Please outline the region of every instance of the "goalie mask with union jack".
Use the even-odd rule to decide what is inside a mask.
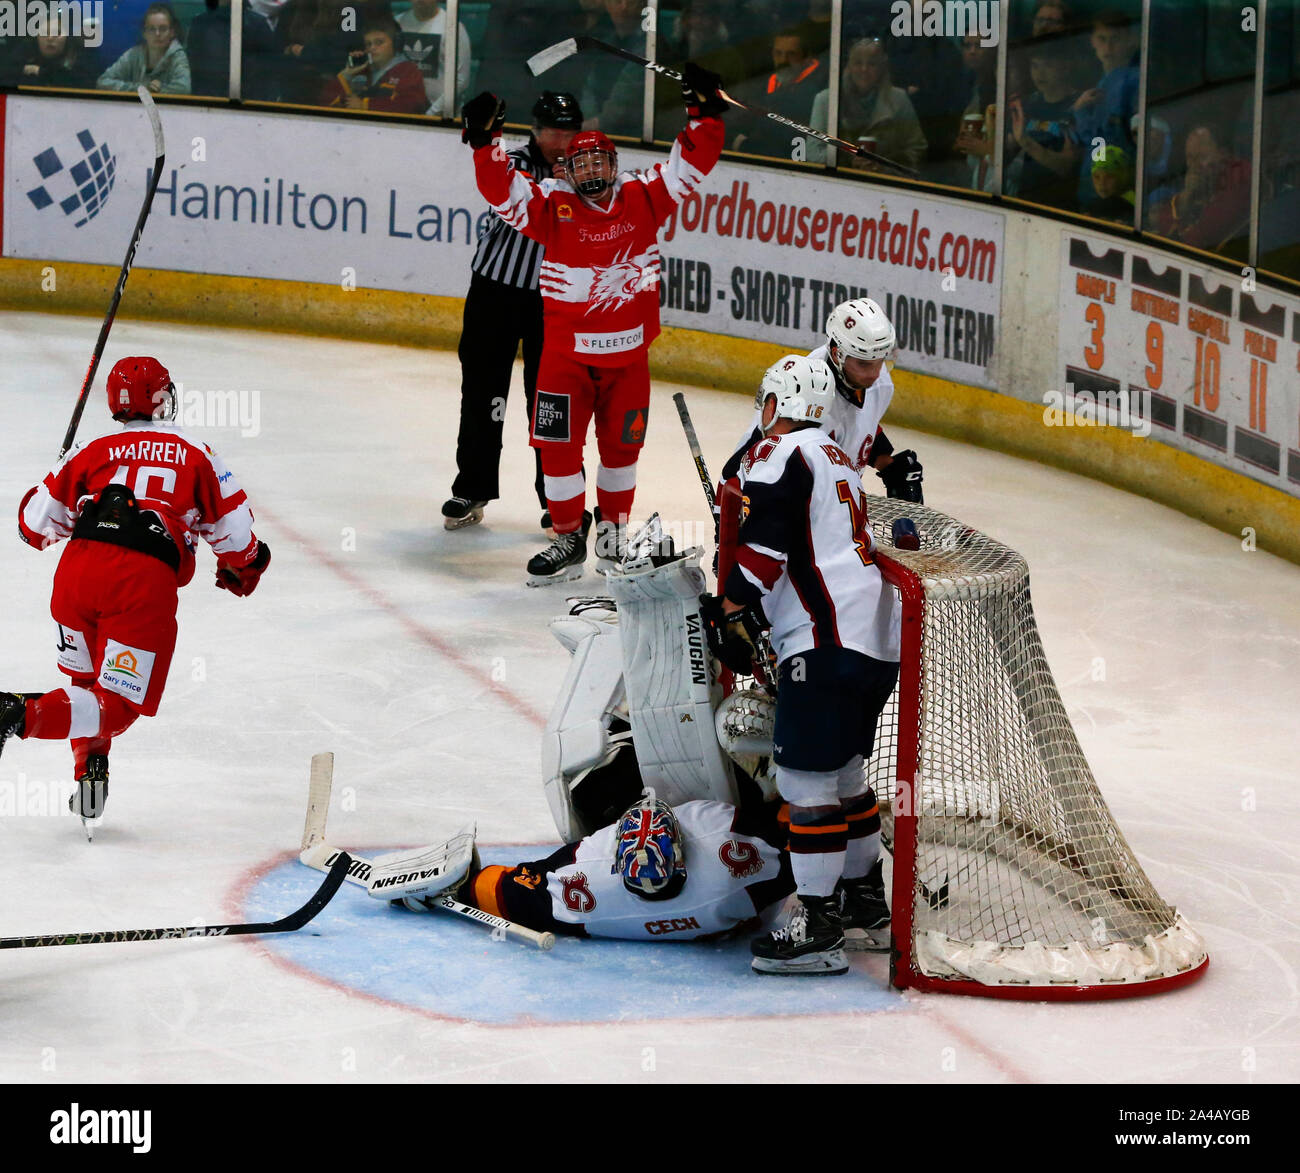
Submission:
[[[614,870],[620,872],[625,887],[636,895],[649,899],[663,899],[678,893],[685,881],[686,874],[679,823],[671,807],[658,800],[644,799],[621,816],[616,829],[616,854]]]

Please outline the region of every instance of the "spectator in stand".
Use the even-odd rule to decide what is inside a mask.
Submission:
[[[138,42],[140,27],[147,9],[154,0],[104,0],[101,18],[98,23],[99,42],[96,47],[102,62],[114,62]],[[83,23],[83,35],[89,37],[90,33]]]
[[[810,54],[829,59],[831,36],[832,0],[807,0],[803,7],[802,19],[797,18],[792,24],[798,28],[803,43]]]
[[[955,147],[964,112],[969,100],[969,90],[964,73],[961,52],[948,37],[922,36],[900,36],[891,38],[888,49],[894,83],[907,93],[918,116],[928,147],[923,171],[925,178],[960,186],[965,180],[965,160]],[[915,10],[910,18],[919,26],[923,13]],[[925,0],[912,0],[914,9],[920,10]]]
[[[403,34],[405,56],[419,67],[424,80],[424,86],[429,105],[427,113],[440,118],[443,112],[443,49],[446,26],[446,11],[440,0],[413,0],[411,8],[396,19]],[[458,104],[470,82],[472,48],[465,25],[457,21],[457,40],[456,95],[452,109],[458,109]]]
[[[687,0],[681,11],[678,40],[667,47],[667,58],[677,64],[690,60],[719,74],[723,78],[724,87],[738,84],[746,78],[748,72],[743,55],[734,47],[731,26],[724,20],[724,0]]]
[[[189,61],[180,41],[181,27],[170,5],[155,2],[146,9],[141,28],[142,41],[124,53],[98,78],[97,89],[134,92],[141,84],[154,93],[185,94],[192,92]]]
[[[861,39],[850,46],[842,76],[837,137],[853,142],[871,138],[876,143],[871,148],[875,153],[913,169],[918,167],[926,152],[926,142],[914,109],[906,94],[890,82],[888,55],[883,43],[874,39]],[[829,89],[823,89],[814,100],[809,126],[824,131],[828,130]],[[862,157],[845,155],[840,162],[844,166],[859,170],[884,169]],[[810,138],[806,154],[810,161],[823,161],[831,149]]]
[[[55,36],[26,37],[25,50],[17,61],[16,84],[90,89],[94,89],[102,68],[95,50],[86,48],[81,37]]]
[[[957,150],[965,154],[967,167],[966,186],[982,191],[992,191],[997,89],[997,46],[983,46],[979,33],[966,35],[961,45],[965,76],[970,96],[964,112],[960,132],[955,144]]]
[[[642,129],[643,115],[644,69],[639,66],[606,54],[595,54],[592,59],[581,93],[580,104],[588,116],[585,129],[598,129],[605,133],[639,137]],[[642,25],[642,0],[604,0],[605,14],[594,24],[591,35],[609,44],[645,56],[646,38]]]
[[[276,27],[277,43],[282,46],[281,79],[281,101],[302,104],[316,104],[327,81],[334,78],[340,69],[350,66],[349,55],[362,49],[362,34],[344,20],[344,8],[356,8],[343,0],[289,0],[278,19]]]
[[[418,66],[401,52],[402,33],[391,18],[372,18],[362,29],[362,38],[366,60],[346,66],[326,87],[320,103],[327,106],[341,106],[349,109],[398,113],[423,113],[427,106],[423,75]]]
[[[1033,91],[1023,102],[1016,100],[1010,103],[1011,146],[1005,157],[1005,193],[1052,207],[1072,210],[1076,208],[1075,180],[1084,150],[1074,129],[1074,106],[1078,95],[1070,81],[1072,68],[1070,51],[1061,42],[1050,39],[1031,46],[1029,57]]]
[[[1159,235],[1207,250],[1215,250],[1240,234],[1249,221],[1251,180],[1250,165],[1246,160],[1232,156],[1221,134],[1207,124],[1198,124],[1188,133],[1185,143],[1186,174],[1182,187],[1171,197],[1155,205],[1151,211],[1151,229]]]
[[[1090,43],[1104,73],[1096,86],[1083,92],[1075,102],[1074,113],[1077,137],[1084,149],[1077,182],[1077,198],[1081,209],[1095,198],[1091,171],[1096,140],[1101,139],[1105,144],[1119,146],[1131,159],[1136,157],[1136,144],[1131,131],[1132,119],[1137,110],[1139,75],[1137,64],[1140,31],[1126,14],[1112,8],[1102,12],[1093,20]]]
[[[1135,205],[1134,174],[1133,162],[1121,148],[1107,145],[1102,158],[1092,164],[1092,176],[1095,196],[1084,209],[1087,214],[1104,219],[1112,220],[1127,226],[1133,226]]]
[[[191,23],[186,42],[186,53],[190,63],[193,94],[225,97],[229,95],[231,15],[230,0],[205,0],[206,11],[196,16]],[[246,2],[242,7],[242,41],[243,67],[241,73],[242,98],[275,101],[279,96],[276,68],[278,64],[275,33],[267,19]]]
[[[783,115],[797,122],[809,125],[816,95],[828,85],[829,69],[826,61],[809,53],[798,30],[784,30],[773,35],[771,46],[772,70],[767,77],[748,83],[737,96],[752,104]],[[790,158],[797,133],[763,116],[751,114],[734,119],[739,128],[732,141],[732,149],[753,154]]]

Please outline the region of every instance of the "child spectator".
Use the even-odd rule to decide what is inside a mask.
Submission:
[[[429,105],[428,114],[440,117],[443,112],[442,49],[446,26],[446,11],[440,0],[413,0],[411,8],[398,17],[397,22],[404,35],[404,54],[420,68]],[[470,81],[472,47],[464,23],[457,22],[456,102],[467,89]]]
[[[18,84],[93,89],[101,70],[98,58],[93,49],[87,49],[79,37],[61,36],[26,37],[27,44],[18,64],[16,80]]]
[[[1071,210],[1075,205],[1075,179],[1083,152],[1074,127],[1074,105],[1078,95],[1070,83],[1071,65],[1068,49],[1059,42],[1048,40],[1030,48],[1030,72],[1034,90],[1024,102],[1012,102],[1010,108],[1010,127],[1015,155],[1009,158],[1004,193],[1053,207]]]
[[[370,21],[362,31],[366,60],[355,65],[345,66],[327,86],[321,101],[323,105],[396,113],[423,113],[427,106],[423,77],[418,66],[408,59],[400,49],[402,34],[394,22],[380,19]]]
[[[926,151],[926,142],[915,112],[906,94],[889,81],[889,57],[883,44],[875,39],[862,39],[851,44],[843,74],[839,112],[838,138],[853,142],[866,138],[875,139],[874,153],[913,169],[918,167]],[[829,89],[824,89],[814,99],[809,126],[824,131],[828,129]],[[845,156],[843,166],[861,170],[873,170],[880,166],[858,156]],[[829,148],[810,138],[807,157],[811,161],[823,161]]]
[[[1095,196],[1083,209],[1089,215],[1118,222],[1128,226],[1133,226],[1135,202],[1133,162],[1121,148],[1109,145],[1104,152],[1103,158],[1094,162],[1092,166],[1092,178]]]
[[[1136,143],[1129,128],[1137,107],[1139,76],[1136,57],[1139,43],[1138,30],[1128,16],[1117,10],[1106,10],[1094,18],[1090,42],[1104,73],[1097,85],[1081,94],[1074,107],[1076,133],[1084,153],[1077,184],[1077,197],[1081,208],[1093,200],[1092,167],[1096,139],[1121,147],[1129,157],[1136,157]]]
[[[97,87],[101,89],[133,92],[142,84],[154,93],[187,94],[191,93],[191,74],[187,56],[180,42],[181,28],[170,5],[163,3],[153,3],[146,9],[142,24],[142,41],[124,53],[98,78]]]

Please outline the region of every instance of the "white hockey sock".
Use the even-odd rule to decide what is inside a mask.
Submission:
[[[798,896],[828,897],[834,892],[843,870],[845,862],[845,851],[809,854],[791,854],[790,858]]]
[[[847,846],[843,874],[846,879],[854,879],[866,876],[876,864],[880,854],[880,833],[877,831],[861,838],[849,838]]]

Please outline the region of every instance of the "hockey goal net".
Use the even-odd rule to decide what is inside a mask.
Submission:
[[[902,988],[1014,998],[1097,999],[1155,992],[1192,981],[1203,973],[1209,960],[1199,935],[1155,890],[1110,813],[1078,743],[1044,654],[1030,599],[1028,565],[1017,552],[931,508],[886,498],[870,498],[868,514],[879,547],[877,563],[902,600],[900,681],[881,719],[867,774],[881,804],[887,842],[892,837],[892,981]],[[733,483],[724,494],[721,570],[726,568],[739,517],[739,494]],[[892,523],[903,516],[913,519],[922,539],[919,551],[897,549],[891,539]]]

